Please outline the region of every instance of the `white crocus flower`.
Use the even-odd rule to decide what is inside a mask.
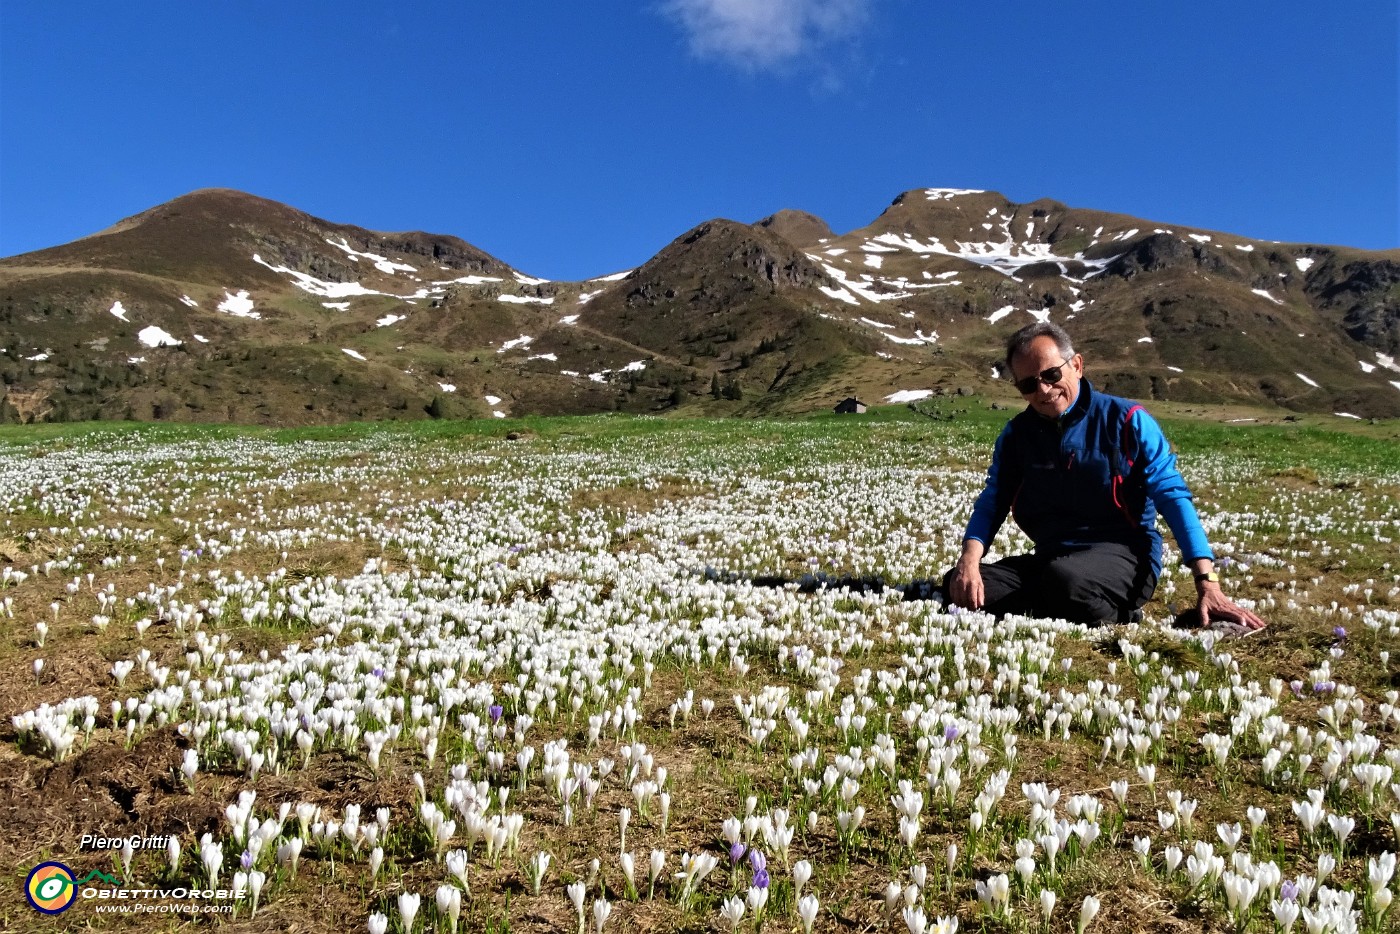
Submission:
[[[1078,934],[1083,934],[1084,931],[1097,915],[1100,909],[1100,901],[1095,895],[1086,895],[1081,904],[1076,930]]]

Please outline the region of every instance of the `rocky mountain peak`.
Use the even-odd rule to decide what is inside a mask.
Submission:
[[[795,246],[802,248],[812,247],[834,235],[828,224],[820,218],[807,212],[790,209],[784,209],[757,222],[755,226],[769,230],[777,234]]]

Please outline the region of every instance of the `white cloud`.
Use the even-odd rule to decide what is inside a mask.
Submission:
[[[699,56],[729,59],[747,68],[760,69],[787,61],[812,48],[852,37],[864,23],[871,0],[665,0],[662,9],[680,24],[688,34],[692,51]]]

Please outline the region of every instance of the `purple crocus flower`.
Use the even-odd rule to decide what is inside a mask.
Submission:
[[[770,881],[769,873],[764,869],[758,869],[754,874],[752,885],[754,888],[765,889],[769,887]]]
[[[732,844],[729,852],[730,858],[732,863],[737,863],[744,857],[746,850],[745,845],[739,841]]]
[[[959,735],[959,731],[957,725],[950,723],[945,726],[944,735],[945,741],[950,743],[957,739]]]
[[[1304,685],[1301,680],[1294,680],[1290,682],[1290,687],[1295,696],[1301,696]]]
[[[1299,892],[1299,888],[1296,882],[1291,880],[1286,880],[1282,882],[1280,889],[1280,895],[1283,901],[1290,902],[1296,901]]]
[[[749,851],[749,858],[750,864],[755,872],[764,872],[766,869],[766,859],[762,852],[756,849]]]
[[[240,861],[241,868],[245,871],[251,869],[253,862],[253,857],[250,851],[246,850],[241,854]]]
[[[382,680],[384,679],[385,675],[385,671],[383,667],[376,666],[371,672],[373,676]]]
[[[1313,691],[1320,693],[1332,692],[1335,688],[1334,682],[1328,681],[1316,682],[1313,686]]]
[[[1344,626],[1338,625],[1333,630],[1333,636],[1339,640],[1345,640],[1347,637],[1347,631]]]
[[[499,704],[493,704],[488,709],[488,714],[492,723],[494,724],[499,722],[504,714],[503,706]]]

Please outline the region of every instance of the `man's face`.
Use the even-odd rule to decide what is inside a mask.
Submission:
[[[1068,410],[1077,398],[1083,373],[1082,355],[1076,354],[1066,362],[1053,339],[1047,336],[1041,336],[1032,341],[1027,350],[1013,357],[1011,362],[1013,382],[1020,382],[1055,368],[1060,370],[1060,379],[1048,385],[1037,378],[1034,391],[1022,394],[1033,410],[1045,417],[1056,418]]]

